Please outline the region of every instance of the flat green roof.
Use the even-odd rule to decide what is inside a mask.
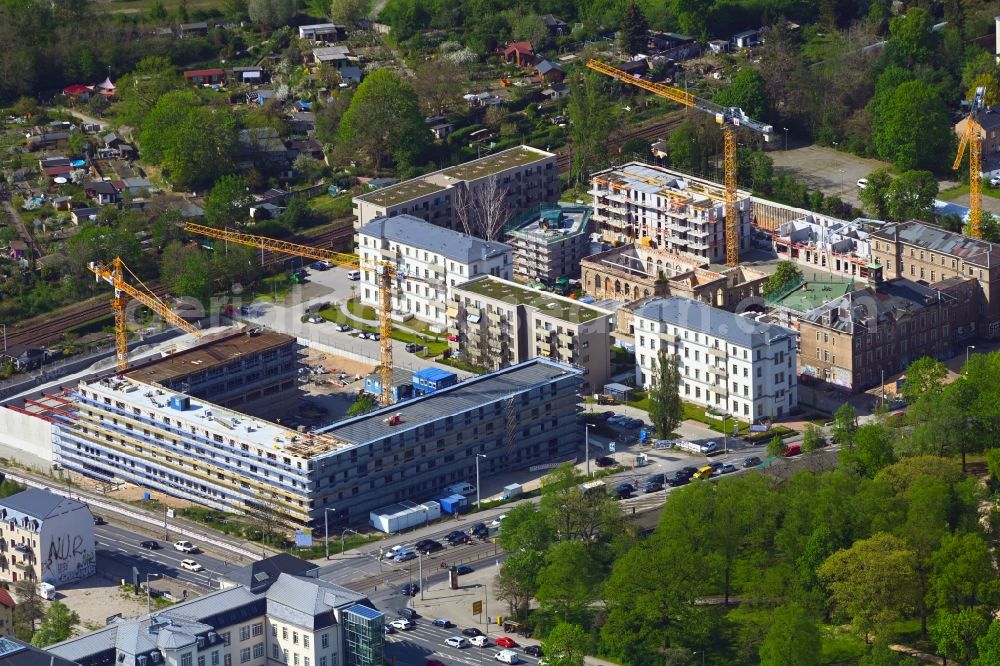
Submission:
[[[841,297],[855,289],[855,282],[849,278],[841,280],[828,280],[816,281],[806,280],[804,284],[782,297],[776,300],[774,304],[786,307],[795,311],[805,313],[830,301]]]
[[[510,149],[450,168],[445,169],[439,172],[446,176],[462,180],[473,180],[512,168],[526,165],[547,158],[546,154],[526,146],[519,146]]]
[[[445,188],[422,178],[418,178],[389,186],[357,197],[360,200],[384,207],[391,207],[445,189]]]
[[[551,293],[525,287],[488,276],[457,286],[458,289],[515,305],[522,304],[534,307],[544,314],[575,324],[587,322],[609,314],[594,309],[568,299],[557,297]]]

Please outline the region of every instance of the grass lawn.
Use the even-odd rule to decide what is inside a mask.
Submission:
[[[372,320],[378,320],[378,315],[375,309],[370,306],[362,305],[358,299],[350,299],[347,303],[348,311],[352,314],[361,319]]]
[[[98,12],[107,13],[140,14],[149,12],[150,8],[155,4],[155,0],[99,0],[90,5]],[[222,12],[225,4],[223,0],[189,0],[186,5],[189,12],[197,10],[217,10]],[[181,5],[181,0],[164,0],[165,9],[172,17]]]
[[[867,647],[863,641],[855,635],[837,625],[820,625],[820,631],[822,651],[819,664],[843,664],[856,663],[858,659],[866,653]]]
[[[308,200],[308,206],[314,213],[331,221],[339,220],[351,217],[353,212],[352,193],[346,192],[335,197],[325,194]]]
[[[441,340],[439,336],[432,335],[426,336],[412,333],[394,328],[392,334],[392,339],[407,343],[415,343],[425,347],[425,351],[420,353],[425,356],[432,357],[440,355],[448,348],[447,340]],[[365,332],[379,332],[378,326],[368,325],[359,320],[352,319],[346,321],[340,309],[331,308],[318,313],[324,318],[339,323],[349,323],[352,327]],[[354,315],[362,319],[375,320],[379,317],[374,309],[360,304],[356,299],[348,300],[348,310]]]
[[[946,201],[951,201],[961,196],[969,194],[969,184],[961,184],[950,188],[939,191],[937,198]],[[981,191],[984,196],[990,196],[996,198],[1000,198],[1000,189],[989,186],[988,181],[984,180]]]

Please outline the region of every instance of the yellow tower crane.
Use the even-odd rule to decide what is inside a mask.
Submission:
[[[969,150],[969,177],[970,199],[969,225],[970,235],[976,238],[982,238],[981,151],[982,126],[978,122],[978,116],[984,105],[985,87],[981,86],[976,88],[975,94],[967,120],[965,130],[960,141],[956,158],[953,165],[953,170],[958,170],[967,146]]]
[[[182,318],[171,311],[167,305],[150,291],[124,264],[119,256],[108,265],[104,265],[91,262],[88,266],[95,275],[98,281],[103,280],[114,286],[115,294],[111,304],[115,314],[117,371],[121,373],[128,369],[128,332],[125,319],[126,295],[138,301],[172,324],[197,337],[201,335],[200,331]],[[126,270],[141,285],[142,290],[124,281]]]
[[[378,278],[378,285],[380,305],[379,319],[380,341],[380,362],[381,400],[384,406],[392,404],[392,326],[391,321],[393,282],[397,277],[401,277],[394,263],[387,261],[360,261],[357,256],[247,233],[219,229],[187,222],[183,228],[188,232],[220,240],[229,241],[266,250],[294,255],[334,263],[342,266],[374,271]]]
[[[644,80],[600,61],[591,59],[586,63],[587,67],[628,84],[633,85],[688,107],[694,108],[714,116],[717,123],[722,125],[724,141],[724,157],[726,224],[726,242],[727,266],[734,267],[739,264],[739,217],[736,209],[737,187],[737,153],[736,128],[743,127],[762,134],[765,141],[769,141],[773,134],[773,127],[751,119],[738,107],[725,107],[697,97],[683,90],[662,84]]]

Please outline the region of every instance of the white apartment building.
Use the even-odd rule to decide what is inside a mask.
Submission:
[[[454,229],[462,229],[460,208],[466,210],[482,197],[503,199],[500,208],[510,221],[542,203],[558,201],[561,191],[555,154],[527,146],[522,145],[455,166],[427,174],[353,198],[356,230],[378,217],[410,214],[436,225]],[[493,197],[488,196],[492,188]]]
[[[725,188],[718,183],[678,172],[637,162],[597,172],[592,176],[593,218],[596,229],[605,241],[626,243],[635,242],[669,250],[712,263],[726,262],[725,224],[726,220]],[[751,215],[751,193],[738,190],[736,204],[739,214],[739,247],[742,252],[749,247]]]
[[[96,560],[93,517],[87,505],[42,489],[30,488],[0,500],[0,582],[13,583],[23,580],[49,583],[55,585],[71,583],[96,574]]]
[[[785,416],[797,405],[797,332],[778,325],[758,322],[753,319],[718,309],[704,303],[679,297],[653,299],[634,310],[634,322],[637,363],[636,376],[637,385],[646,386],[655,370],[659,349],[678,358],[681,378],[680,395],[683,400],[750,422]]]
[[[512,247],[503,243],[484,240],[432,224],[409,214],[391,217],[380,217],[364,225],[358,232],[358,251],[362,267],[386,261],[393,262],[402,278],[392,297],[393,312],[404,317],[409,314],[419,320],[443,327],[447,325],[446,313],[453,286],[480,275],[489,275],[509,279],[513,271]],[[363,304],[379,309],[378,276],[374,269],[363,270],[358,295]]]
[[[85,666],[116,664],[131,666],[265,666],[276,664],[291,666],[382,666],[384,662],[384,615],[363,595],[317,578],[318,569],[309,563],[287,555],[279,555],[247,566],[249,582],[217,591],[137,619],[124,619],[47,648],[50,653]]]

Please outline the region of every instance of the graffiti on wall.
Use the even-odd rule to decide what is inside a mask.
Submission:
[[[93,542],[87,543],[83,535],[72,535],[68,534],[52,537],[48,544],[48,549],[42,562],[42,580],[54,584],[70,582],[81,579],[96,573],[96,562]]]

